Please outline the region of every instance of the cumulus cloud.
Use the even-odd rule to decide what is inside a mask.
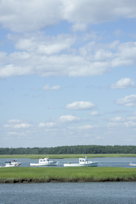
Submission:
[[[7,124],[4,125],[5,128],[19,129],[31,128],[29,127],[33,126],[29,123],[23,122],[19,120],[9,120]]]
[[[79,129],[84,130],[89,130],[94,128],[94,126],[89,124],[85,125],[81,125],[79,128]]]
[[[111,88],[118,88],[116,89],[124,88],[133,87],[135,85],[134,81],[130,78],[123,78],[119,80],[111,86],[113,87]]]
[[[38,124],[38,126],[44,128],[44,127],[47,128],[51,128],[55,126],[56,124],[53,122],[42,122]]]
[[[95,106],[93,103],[86,101],[75,101],[75,102],[68,104],[67,104],[66,108],[76,110],[84,110],[89,109]]]
[[[3,0],[1,1],[0,2],[0,24],[7,28],[11,29],[13,31],[18,31],[22,32],[29,31],[38,30],[46,26],[54,24],[60,20],[61,18],[61,12],[62,8],[61,7],[60,0],[56,1],[52,0],[28,0],[30,1],[24,0],[20,2],[16,0]]]
[[[111,120],[111,121],[116,122],[120,122],[124,121],[124,118],[121,116],[115,116],[117,117],[113,117]]]
[[[31,33],[31,36],[25,36],[21,38],[18,37],[16,40],[16,48],[20,50],[29,51],[34,52],[38,54],[43,54],[48,55],[57,54],[63,51],[63,50],[67,51],[66,50],[71,47],[75,40],[75,38],[69,35],[65,35],[49,36],[43,35],[42,33],[38,32],[38,34],[32,35]],[[13,38],[11,37],[10,37],[11,39]]]
[[[39,30],[47,26],[52,25],[64,20],[73,24],[74,29],[81,29],[85,28],[88,24],[103,23],[101,22],[112,21],[121,18],[136,18],[136,2],[133,0],[122,0],[118,1],[118,3],[113,0],[96,0],[98,1],[90,0],[68,0],[70,1],[62,0],[28,0],[30,1],[24,0],[20,2],[16,0],[0,0],[0,23],[2,26],[12,30],[12,31],[16,31],[23,32],[28,31]]]
[[[80,120],[80,118],[76,116],[70,115],[63,115],[59,117],[59,120],[62,122],[73,122],[79,120]]]
[[[61,86],[57,85],[52,86],[46,85],[42,88],[45,90],[59,90],[61,88],[59,87]]]
[[[121,105],[130,106],[128,107],[135,106],[136,106],[136,95],[128,95],[130,96],[126,96],[122,98],[117,100],[117,103]]]
[[[110,122],[108,124],[109,127],[122,127],[120,126],[124,127],[128,127],[126,128],[132,127],[136,127],[136,116],[130,116],[124,117],[120,116],[116,116],[116,117],[110,119]]]
[[[7,77],[16,76],[27,75],[32,74],[33,71],[32,71],[31,67],[26,66],[22,65],[22,66],[14,64],[6,64],[8,65],[1,66],[0,69],[0,77],[4,78]],[[20,61],[21,63],[21,60]]]
[[[132,66],[136,64],[136,58],[135,60],[136,52],[136,42],[121,43],[117,41],[107,44],[100,44],[95,42],[89,41],[82,43],[78,47],[76,43],[80,40],[82,42],[83,39],[80,39],[70,36],[64,35],[60,35],[52,37],[43,36],[39,37],[38,35],[31,35],[24,38],[19,36],[15,41],[16,47],[17,50],[11,53],[0,53],[0,77],[7,77],[14,76],[29,75],[54,76],[73,76],[71,77],[80,76],[84,76],[99,75],[104,73],[116,67],[123,66]],[[133,83],[129,79],[129,82],[121,82],[127,84]],[[48,53],[47,51],[49,47],[52,47]],[[58,42],[57,48],[53,48]]]
[[[124,0],[120,0],[118,3],[112,0],[99,0],[95,1],[91,0],[73,0],[65,1],[66,0],[62,1],[64,5],[64,9],[63,14],[65,19],[71,22],[75,25],[78,25],[78,27],[80,23],[83,27],[84,23],[85,25],[98,23],[115,20],[119,18],[135,18],[136,16],[136,2],[132,0],[126,0],[124,3]]]

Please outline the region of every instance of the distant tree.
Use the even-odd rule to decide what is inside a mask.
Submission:
[[[0,154],[21,154],[120,154],[136,154],[136,146],[121,146],[117,145],[113,146],[109,145],[105,146],[99,145],[79,145],[75,146],[64,146],[52,147],[46,148],[48,147],[39,148],[41,147],[25,148],[0,148]]]

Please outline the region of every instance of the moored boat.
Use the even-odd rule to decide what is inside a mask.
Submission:
[[[42,158],[44,159],[39,159],[38,163],[30,163],[30,166],[56,166],[59,164],[55,161],[51,160],[48,158]]]
[[[129,166],[135,166],[136,168],[136,163],[131,162],[130,161]]]
[[[89,161],[87,158],[87,157],[83,158],[79,158],[79,163],[64,163],[64,167],[95,167],[99,164],[95,161],[93,162],[94,161]]]
[[[17,160],[15,160],[11,161],[5,162],[5,166],[3,167],[17,167],[21,165],[21,163],[16,161]]]

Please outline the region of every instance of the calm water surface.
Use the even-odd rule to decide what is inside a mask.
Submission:
[[[136,204],[136,182],[122,182],[116,183],[118,182],[111,183],[113,182],[109,182],[101,183],[97,182],[95,183],[52,183],[30,184],[0,184],[0,204],[56,204]]]

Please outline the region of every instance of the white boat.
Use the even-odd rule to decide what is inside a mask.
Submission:
[[[133,163],[131,162],[130,161],[129,166],[135,166],[136,168],[136,163]]]
[[[17,167],[21,165],[21,163],[16,161],[17,160],[15,160],[11,161],[5,162],[5,166],[3,167]]]
[[[59,164],[55,161],[51,160],[48,158],[42,158],[44,159],[39,159],[38,163],[30,163],[30,166],[56,166]]]
[[[87,157],[83,158],[79,158],[79,163],[64,163],[64,167],[95,167],[99,164],[97,162],[89,161],[87,158]]]

